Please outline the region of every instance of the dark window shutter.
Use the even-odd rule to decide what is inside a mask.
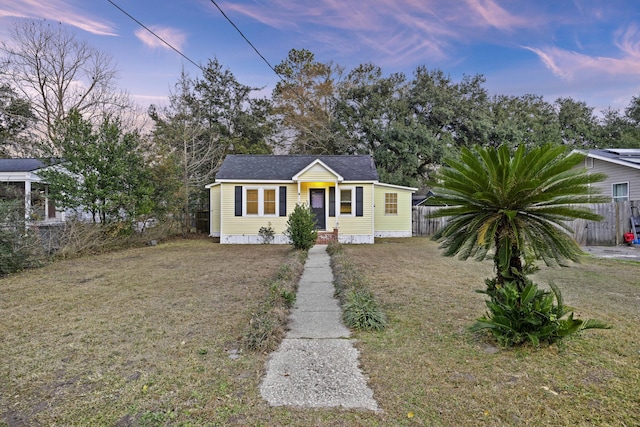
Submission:
[[[280,186],[279,189],[279,216],[283,217],[287,216],[286,209],[286,203],[287,205],[286,197],[286,193],[287,187],[285,186]]]
[[[335,217],[335,187],[329,187],[329,217]]]
[[[235,186],[235,216],[242,216],[242,186]]]
[[[363,187],[359,186],[357,187],[356,188],[356,216],[363,216]]]

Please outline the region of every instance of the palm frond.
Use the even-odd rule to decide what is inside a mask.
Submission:
[[[498,231],[507,234],[497,241],[507,244],[508,238],[522,254],[527,246],[531,246],[531,252],[550,266],[578,260],[583,252],[568,233],[567,221],[578,219],[597,221],[602,218],[580,204],[600,202],[601,197],[590,185],[605,178],[599,174],[587,174],[579,167],[584,157],[576,153],[567,154],[565,147],[550,144],[528,150],[523,143],[512,154],[506,145],[496,149],[477,147],[463,148],[459,159],[451,161],[436,174],[435,201],[446,206],[433,213],[431,217],[450,217],[448,224],[433,237],[439,241],[447,256],[459,255],[461,259],[483,256],[493,248],[498,254],[501,248],[494,248]]]

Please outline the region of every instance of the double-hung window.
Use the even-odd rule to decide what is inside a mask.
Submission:
[[[385,193],[385,215],[397,215],[398,213],[398,193]]]
[[[276,215],[276,208],[277,204],[276,197],[276,189],[263,189],[263,215]]]
[[[353,215],[354,210],[353,207],[353,199],[354,201],[353,192],[353,188],[346,189],[340,189],[340,215]]]
[[[259,215],[259,189],[247,189],[245,198],[246,202],[246,215]]]
[[[249,216],[254,215],[261,216],[276,215],[278,202],[276,188],[266,188],[261,187],[257,188],[245,188],[245,215]]]
[[[629,200],[629,185],[628,181],[623,183],[614,183],[612,186],[612,197],[614,202],[621,202]]]

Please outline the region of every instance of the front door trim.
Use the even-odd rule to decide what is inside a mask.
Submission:
[[[326,230],[327,217],[326,216],[327,212],[326,205],[326,188],[309,188],[309,196],[310,206],[312,210],[316,216],[316,230]]]

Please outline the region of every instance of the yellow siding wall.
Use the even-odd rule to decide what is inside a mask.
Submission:
[[[222,187],[221,192],[222,207],[221,210],[221,230],[223,234],[232,235],[258,235],[259,228],[268,226],[269,222],[274,230],[276,235],[283,233],[286,228],[286,223],[289,215],[295,207],[297,200],[297,185],[291,184],[287,184],[287,216],[282,217],[269,215],[249,217],[235,217],[235,184],[229,183],[224,183],[219,187]],[[264,185],[267,186],[275,186],[279,187],[284,184]]]
[[[373,184],[354,184],[348,183],[346,184],[339,184],[336,188],[336,195],[342,189],[350,189],[359,186],[363,187],[363,216],[359,217],[355,216],[355,195],[353,201],[353,211],[352,215],[340,215],[338,201],[339,196],[336,196],[336,217],[330,217],[326,227],[330,230],[336,226],[339,230],[339,235],[373,235],[373,219],[371,215],[373,201],[372,194]],[[326,186],[335,186],[335,183],[331,183]]]
[[[411,191],[391,187],[375,186],[375,221],[374,228],[376,232],[397,231],[411,232],[412,228],[412,195]],[[385,215],[385,193],[396,193],[398,197],[398,204],[397,215]]]
[[[308,170],[303,174],[299,176],[299,181],[310,181],[321,182],[325,181],[334,182],[336,181],[336,175],[332,173],[322,166],[323,165],[316,164]]]
[[[327,212],[326,225],[327,230],[330,231],[337,226],[340,235],[373,235],[373,227],[371,214],[372,200],[372,184],[339,184],[335,191],[338,192],[340,188],[352,188],[359,186],[363,186],[363,217],[355,217],[355,198],[353,204],[353,215],[340,215],[339,213],[334,217],[328,216],[329,208],[329,187],[336,187],[335,182],[305,182],[301,184],[301,201],[309,204],[309,190],[312,188],[324,188],[326,197],[326,208]],[[340,211],[337,205],[335,210]]]
[[[367,235],[372,236],[374,231],[373,226],[372,210],[373,202],[373,184],[342,184],[336,190],[352,187],[361,186],[363,187],[363,215],[365,216],[359,217],[355,216],[355,199],[353,206],[353,215],[338,215],[335,219],[338,221],[339,235]],[[340,210],[338,206],[336,210]]]
[[[235,217],[235,183],[222,183],[219,187],[221,192],[216,200],[221,200],[220,231],[226,235],[258,235],[258,230],[270,222],[276,234],[282,234],[286,228],[288,217],[295,207],[298,201],[298,184],[287,184],[287,216],[283,217],[275,216]],[[309,189],[314,188],[325,188],[326,224],[328,231],[337,226],[340,234],[353,235],[373,235],[373,221],[371,217],[373,197],[373,184],[352,184],[338,186],[343,188],[359,186],[363,186],[363,217],[355,217],[355,199],[354,203],[354,216],[343,216],[329,217],[329,187],[335,186],[335,182],[302,182],[300,186],[300,202],[309,203]],[[217,208],[213,201],[214,196],[212,192],[212,210]]]
[[[218,185],[210,188],[210,235],[219,235],[220,231],[220,185]]]

